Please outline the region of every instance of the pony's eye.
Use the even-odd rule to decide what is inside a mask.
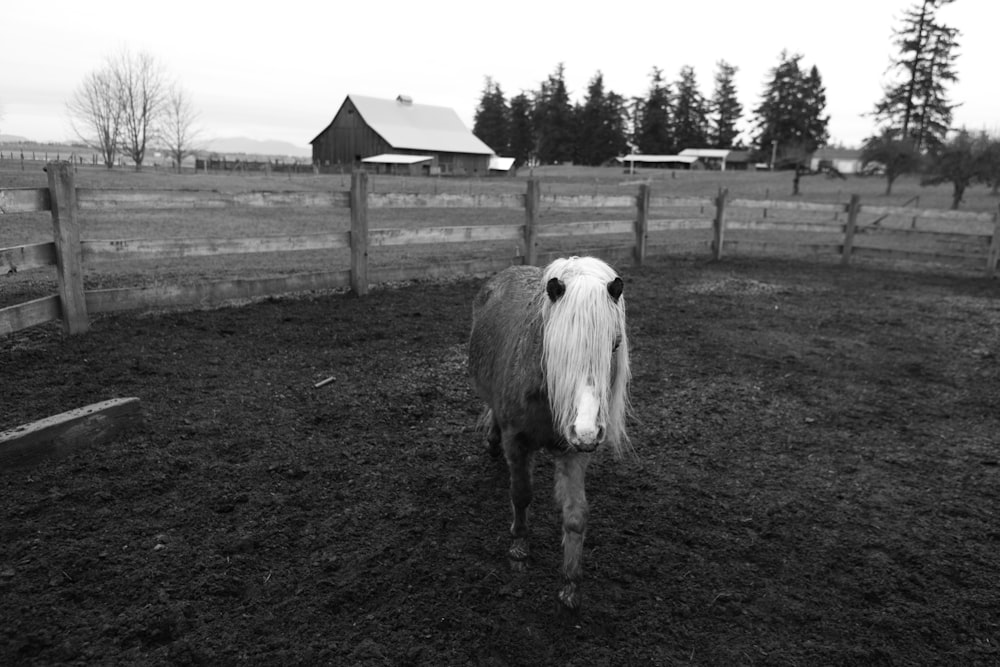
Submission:
[[[621,338],[615,340],[612,351],[615,352],[618,350],[621,342]]]

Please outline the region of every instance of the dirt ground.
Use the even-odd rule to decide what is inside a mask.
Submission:
[[[530,568],[514,574],[507,567],[507,470],[487,456],[475,424],[479,408],[465,377],[465,347],[476,280],[395,286],[360,300],[342,294],[315,294],[210,310],[97,317],[90,334],[66,339],[53,324],[0,340],[0,430],[113,397],[140,397],[145,425],[120,441],[26,469],[0,472],[0,664],[293,665],[899,665],[1000,663],[1000,338],[1000,281],[955,275],[783,261],[733,259],[722,263],[659,259],[648,268],[624,270],[634,371],[632,436],[638,459],[621,462],[599,456],[588,476],[591,521],[585,549],[584,610],[575,618],[556,615],[560,554],[559,515],[551,499],[552,465],[546,456],[537,465]]]

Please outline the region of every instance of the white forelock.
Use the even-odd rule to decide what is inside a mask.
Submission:
[[[566,291],[554,302],[546,298],[543,314],[543,348],[542,361],[551,410],[557,431],[563,435],[574,421],[578,388],[581,383],[592,384],[600,401],[600,412],[606,423],[607,440],[618,455],[628,448],[625,420],[628,400],[627,388],[630,375],[624,294],[616,300],[608,292],[608,286],[618,275],[612,268],[599,259],[590,257],[573,257],[553,261],[542,273],[542,289],[553,278],[560,279]]]

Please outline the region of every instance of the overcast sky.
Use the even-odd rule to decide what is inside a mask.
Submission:
[[[40,141],[58,141],[74,137],[65,104],[86,75],[100,68],[106,57],[124,48],[151,53],[186,90],[200,114],[199,125],[205,138],[241,136],[283,140],[305,147],[328,123],[349,93],[389,98],[406,93],[416,102],[453,107],[470,128],[487,74],[494,78],[508,97],[536,88],[562,62],[572,100],[582,100],[593,74],[603,71],[605,87],[626,97],[646,95],[653,66],[661,68],[668,82],[674,82],[682,65],[693,66],[703,93],[711,97],[717,61],[724,60],[739,67],[736,84],[747,117],[758,102],[769,72],[779,61],[781,50],[802,54],[805,67],[817,65],[826,87],[831,141],[855,146],[874,131],[873,119],[864,116],[880,98],[890,57],[898,53],[891,36],[910,0],[684,0],[663,0],[595,3],[504,0],[497,2],[372,0],[368,2],[233,2],[177,0],[147,3],[105,0],[6,0],[0,14],[0,132]],[[939,20],[960,30],[959,83],[950,88],[951,100],[962,104],[955,113],[955,125],[1000,132],[1000,96],[996,89],[1000,3],[996,0],[959,0],[939,10]]]

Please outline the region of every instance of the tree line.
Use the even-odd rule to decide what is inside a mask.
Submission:
[[[514,157],[517,165],[571,162],[586,165],[603,165],[630,151],[651,155],[671,155],[688,148],[751,149],[759,157],[784,161],[813,151],[828,140],[825,91],[818,68],[802,66],[803,55],[781,52],[779,64],[772,69],[759,106],[753,110],[754,130],[750,146],[741,142],[739,126],[744,112],[734,80],[738,68],[722,60],[717,63],[711,97],[702,94],[694,68],[685,64],[674,82],[666,81],[663,70],[654,66],[649,74],[649,86],[644,97],[627,97],[607,88],[600,70],[590,79],[582,102],[572,103],[565,83],[565,66],[560,63],[535,91],[524,91],[508,99],[497,81],[488,75],[474,118],[474,133],[499,154]]]
[[[794,193],[798,194],[798,177],[809,173],[809,156],[829,141],[826,91],[818,67],[804,63],[803,54],[781,52],[778,64],[769,71],[758,103],[745,118],[734,81],[737,68],[723,60],[717,63],[712,94],[706,98],[700,91],[694,68],[683,65],[674,82],[667,82],[661,69],[653,66],[645,96],[627,97],[608,88],[600,70],[591,78],[581,102],[572,103],[566,86],[564,65],[560,63],[535,91],[525,91],[508,98],[497,81],[488,75],[474,118],[474,133],[499,154],[515,158],[516,165],[570,163],[600,166],[631,152],[649,155],[673,155],[686,148],[747,149],[754,161],[795,170]],[[1000,188],[1000,136],[951,127],[956,104],[949,99],[948,87],[958,80],[956,65],[959,32],[938,19],[938,9],[956,0],[917,0],[902,16],[893,40],[899,54],[889,59],[892,78],[869,114],[877,127],[864,142],[861,153],[863,169],[884,174],[889,195],[894,181],[902,174],[921,174],[923,184],[952,183],[955,209],[972,183],[987,183],[996,194]],[[745,144],[738,128],[746,120],[750,128]]]

